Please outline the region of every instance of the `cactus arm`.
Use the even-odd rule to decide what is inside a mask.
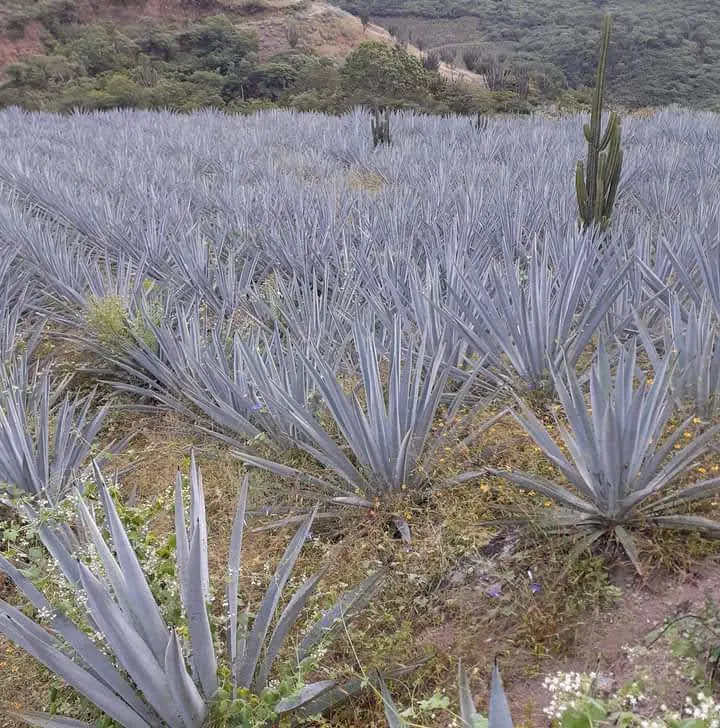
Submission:
[[[619,185],[620,175],[622,164],[623,154],[622,150],[619,149],[617,161],[617,171],[612,177],[609,185],[608,190],[605,208],[606,208],[606,214],[609,216],[612,212],[614,206],[617,190]]]
[[[588,196],[584,173],[584,163],[578,160],[576,168],[576,192],[580,217],[585,224],[589,224],[587,207],[588,205]]]

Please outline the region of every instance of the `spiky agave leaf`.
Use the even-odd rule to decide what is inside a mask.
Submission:
[[[684,308],[676,295],[671,301],[669,325],[664,332],[664,350],[677,352],[678,363],[673,383],[673,390],[682,404],[691,402],[698,417],[711,419],[720,404],[720,321],[708,297],[704,297],[698,307],[694,302]]]
[[[449,371],[444,365],[445,351],[427,352],[427,340],[423,337],[419,342],[404,336],[400,317],[395,317],[389,339],[387,384],[384,373],[385,359],[378,351],[376,326],[374,318],[361,318],[353,327],[354,344],[360,371],[358,394],[349,395],[345,391],[340,374],[329,365],[320,351],[311,348],[307,355],[298,351],[298,356],[311,376],[323,399],[325,408],[342,436],[344,448],[338,444],[304,402],[298,401],[278,383],[264,380],[270,389],[262,393],[276,416],[291,419],[304,436],[295,443],[341,478],[350,488],[346,494],[353,495],[352,489],[360,488],[369,493],[386,493],[412,483],[443,395]],[[351,449],[359,467],[345,453]],[[252,456],[247,459],[262,467],[263,463]]]
[[[230,435],[229,442],[243,444],[263,431],[271,431],[272,421],[265,422],[262,412],[255,411],[257,398],[251,388],[238,347],[234,345],[229,352],[225,342],[235,339],[226,321],[209,322],[198,305],[189,306],[177,305],[171,315],[157,323],[146,305],[142,311],[142,323],[153,343],[133,333],[132,343],[122,355],[102,351],[108,360],[126,373],[130,381],[115,381],[118,389],[140,396],[149,397],[196,420],[198,411]],[[211,431],[205,420],[205,429]]]
[[[505,694],[499,669],[496,663],[493,667],[491,682],[488,718],[488,728],[513,728],[512,720],[507,698]]]
[[[460,712],[460,717],[462,724],[462,728],[474,728],[476,720],[480,717],[476,710],[470,689],[468,677],[461,660],[458,663],[458,675],[457,679],[458,685],[458,692]]]
[[[497,663],[493,667],[490,690],[488,719],[484,722],[482,715],[476,710],[470,689],[468,678],[461,661],[458,664],[458,692],[460,707],[460,720],[463,728],[478,728],[485,724],[490,728],[514,728],[508,703]],[[375,681],[380,687],[388,728],[404,728],[408,725],[401,715],[397,706],[393,701],[384,679],[378,672],[375,676]]]
[[[601,342],[590,375],[590,403],[586,404],[583,388],[572,367],[566,364],[561,371],[553,369],[553,378],[568,424],[557,423],[557,429],[571,457],[566,457],[547,429],[524,402],[517,418],[544,453],[560,470],[574,490],[533,475],[494,469],[485,471],[510,481],[524,490],[536,490],[565,508],[563,527],[613,532],[639,569],[635,544],[627,527],[642,523],[665,527],[681,527],[681,521],[668,518],[685,505],[720,492],[720,479],[713,479],[663,496],[678,475],[686,471],[698,457],[709,449],[720,427],[711,427],[683,447],[676,448],[693,418],[689,418],[667,434],[666,430],[673,413],[672,399],[669,395],[674,370],[672,357],[657,360],[652,384],[648,383],[636,365],[637,343],[620,350],[616,372],[613,379],[609,352]],[[693,528],[691,520],[682,520],[687,528]],[[712,533],[705,524],[701,530]]]
[[[64,394],[68,380],[52,382],[48,371],[32,370],[27,358],[23,356],[2,365],[0,375],[0,481],[24,494],[56,505],[69,492],[75,479],[85,465],[93,443],[109,410],[109,404],[96,408],[92,395],[82,398]],[[7,496],[7,491],[0,490],[0,497]]]
[[[99,577],[83,562],[74,560],[64,541],[51,526],[43,525],[38,534],[77,591],[87,621],[106,644],[116,664],[106,658],[78,626],[57,611],[39,591],[11,564],[0,557],[0,570],[5,571],[36,608],[48,613],[53,632],[48,632],[10,605],[0,601],[0,631],[45,665],[120,724],[132,728],[201,728],[218,689],[216,653],[208,615],[209,589],[203,575],[207,573],[207,532],[202,477],[193,455],[191,459],[189,514],[184,507],[181,478],[176,481],[176,543],[181,599],[188,622],[192,675],[188,669],[178,635],[167,627],[119,517],[108,488],[96,465],[96,480],[111,541],[107,542],[83,496],[77,492],[78,515],[103,566]],[[307,579],[289,600],[277,622],[273,618],[296,561],[308,535],[315,511],[307,517],[289,544],[248,631],[247,616],[238,620],[238,589],[242,535],[247,501],[248,479],[243,480],[232,536],[228,567],[228,609],[230,641],[228,652],[234,684],[263,693],[281,648],[323,573]],[[300,650],[306,655],[321,640],[332,636],[337,618],[349,619],[372,596],[382,576],[377,573],[343,596],[306,634]],[[303,685],[295,694],[282,698],[274,708],[278,714],[292,713],[323,700],[338,687],[334,680]],[[36,726],[52,717],[32,713],[26,720]]]
[[[397,706],[392,699],[388,688],[385,682],[378,673],[377,677],[380,687],[384,710],[386,720],[389,728],[407,728],[408,724],[401,715]]]
[[[449,319],[461,329],[474,349],[482,355],[492,356],[496,370],[510,381],[519,376],[531,388],[541,387],[552,366],[558,366],[563,356],[571,366],[576,363],[598,329],[614,299],[626,270],[607,268],[604,276],[598,279],[594,267],[597,256],[596,242],[587,235],[572,260],[572,269],[563,272],[551,261],[549,247],[534,247],[526,259],[511,250],[484,272],[480,280],[471,280],[466,272],[458,272],[457,279],[462,287],[450,290],[455,298],[465,302],[464,306],[448,312]]]

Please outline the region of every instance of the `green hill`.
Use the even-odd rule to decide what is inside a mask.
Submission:
[[[666,0],[385,0],[368,5],[368,0],[334,0],[343,8],[355,13],[369,12],[376,22],[395,29],[402,38],[411,33],[414,40],[425,48],[457,48],[457,62],[462,65],[462,52],[473,47],[487,60],[496,56],[504,63],[526,64],[544,84],[572,87],[591,85],[602,13],[609,12],[615,17],[608,78],[610,92],[616,102],[633,106],[679,104],[710,108],[720,104],[720,4],[706,0],[690,0],[682,3]]]

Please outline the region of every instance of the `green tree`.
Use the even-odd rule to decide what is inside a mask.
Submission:
[[[351,97],[360,97],[359,100],[384,99],[396,100],[406,98],[413,98],[426,92],[428,85],[428,77],[421,59],[415,57],[399,46],[392,47],[384,43],[376,41],[364,41],[347,57],[340,73],[343,90]]]
[[[140,51],[136,43],[114,26],[109,24],[94,24],[83,28],[82,32],[61,48],[64,55],[82,64],[88,76],[95,76],[106,72],[130,68],[136,64]]]
[[[224,75],[232,72],[239,62],[256,53],[258,47],[256,38],[253,34],[240,30],[225,15],[216,15],[192,24],[177,37],[181,53],[189,70],[205,70],[216,71]]]

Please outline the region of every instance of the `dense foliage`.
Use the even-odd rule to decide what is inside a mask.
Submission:
[[[612,101],[635,106],[672,104],[708,106],[720,103],[720,7],[709,0],[694,0],[680,4],[667,0],[532,0],[513,0],[506,2],[487,0],[386,0],[379,2],[364,0],[337,0],[340,6],[355,13],[365,6],[381,21],[398,26],[402,37],[406,37],[407,27],[412,27],[415,39],[422,38],[426,48],[461,43],[457,50],[457,56],[473,44],[486,58],[498,54],[509,62],[520,61],[531,65],[536,73],[552,83],[576,87],[592,85],[598,33],[603,13],[610,12],[615,20],[608,72],[608,85]],[[459,19],[456,23],[437,23],[438,19]],[[418,17],[428,22],[414,22]]]
[[[314,54],[312,50],[300,45],[261,61],[256,36],[242,29],[242,23],[223,15],[211,15],[184,25],[146,18],[131,26],[97,23],[85,25],[74,23],[52,25],[57,29],[45,39],[46,54],[28,56],[4,69],[7,79],[0,87],[0,106],[17,105],[29,110],[68,111],[78,108],[91,110],[124,107],[186,111],[207,107],[241,112],[274,105],[338,113],[358,104],[380,102],[438,112],[475,112],[479,110],[508,110],[528,106],[511,93],[471,92],[446,81],[399,45],[394,47],[381,42],[365,41],[340,64]]]

